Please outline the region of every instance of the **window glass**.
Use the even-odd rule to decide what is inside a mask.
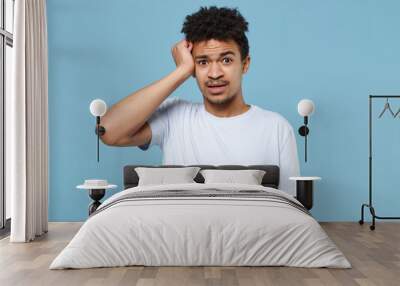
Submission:
[[[2,11],[3,13],[2,8],[2,1],[4,0],[0,0],[0,28],[4,28],[2,26],[2,16],[3,14]]]
[[[12,70],[13,60],[13,48],[8,45],[5,45],[6,52],[5,65],[6,63],[5,70],[5,93],[6,105],[9,100],[9,99],[11,95],[12,88],[11,81]],[[5,188],[5,196],[6,202],[5,206],[6,214],[6,219],[10,218],[11,216],[11,199],[10,188]],[[4,143],[6,139],[7,138],[4,138]]]
[[[5,27],[8,32],[13,33],[13,29],[14,11],[14,1],[12,0],[5,0],[5,17],[6,23]]]

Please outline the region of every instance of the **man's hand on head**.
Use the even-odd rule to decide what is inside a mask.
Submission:
[[[193,48],[193,43],[190,42],[184,39],[174,45],[171,50],[172,55],[174,60],[177,67],[183,70],[187,73],[188,77],[195,74],[194,73],[195,65],[193,57],[191,53]]]

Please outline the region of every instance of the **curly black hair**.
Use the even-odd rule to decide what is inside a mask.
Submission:
[[[211,39],[222,41],[232,40],[236,42],[240,48],[241,58],[243,60],[249,55],[249,47],[248,40],[245,34],[248,30],[248,23],[236,8],[232,8],[211,6],[212,7],[201,7],[200,10],[190,15],[186,16],[181,32],[185,34],[186,40],[194,43]]]

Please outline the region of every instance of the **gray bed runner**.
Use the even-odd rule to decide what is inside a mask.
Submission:
[[[156,199],[165,199],[188,200],[194,198],[199,199],[203,198],[207,200],[213,198],[248,199],[257,199],[257,201],[263,200],[267,201],[271,201],[283,204],[289,205],[299,210],[308,215],[311,215],[309,211],[300,203],[294,200],[291,200],[286,197],[276,193],[267,191],[253,190],[227,191],[223,191],[209,188],[211,189],[195,190],[174,190],[152,191],[139,191],[126,194],[114,200],[109,202],[105,205],[101,205],[99,209],[92,213],[90,217],[91,217],[117,204],[128,201],[136,201]]]

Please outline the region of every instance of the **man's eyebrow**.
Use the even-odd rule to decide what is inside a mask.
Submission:
[[[232,51],[227,51],[222,53],[218,56],[221,57],[222,57],[229,54],[234,55],[236,54]],[[199,55],[194,58],[196,59],[206,59],[209,57],[206,55]]]

